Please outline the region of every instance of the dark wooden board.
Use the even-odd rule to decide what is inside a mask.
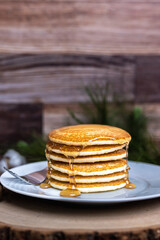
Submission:
[[[110,83],[110,98],[113,92],[125,97],[128,100],[133,100],[134,86],[135,63],[134,57],[130,56],[126,57],[120,56],[93,56],[85,55],[81,56],[71,55],[50,55],[46,54],[38,55],[23,55],[8,55],[0,57],[0,102],[5,103],[16,102],[27,103],[39,102],[48,103],[67,103],[84,102],[88,100],[88,98],[84,90],[85,86],[95,86],[95,82],[105,86],[106,81]]]
[[[102,1],[98,2],[94,1],[45,1],[39,0],[37,8],[37,1],[14,1],[0,1],[0,53],[51,53],[74,54],[90,54],[94,55],[119,54],[160,54],[159,41],[160,43],[160,23],[159,19],[160,5],[160,1],[150,1],[146,0],[140,1]]]
[[[84,102],[88,100],[85,93],[84,88],[86,86],[95,86],[96,84],[103,85],[107,82],[110,84],[110,97],[112,98],[114,92],[128,101],[145,102],[160,102],[160,96],[159,92],[160,84],[160,67],[160,56],[143,56],[139,55],[117,56],[102,56],[98,55],[94,56],[90,55],[76,55],[32,54],[28,55],[18,54],[14,55],[10,54],[0,55],[0,102],[7,103],[13,102],[16,103],[20,101],[22,103],[34,102],[53,103],[61,103]]]
[[[12,143],[18,140],[28,139],[29,136],[30,138],[33,133],[42,134],[42,104],[13,104],[9,103],[11,104],[0,104],[0,141],[2,145],[6,142],[11,142],[12,140]]]
[[[160,57],[158,56],[152,56],[148,57],[140,56],[136,58],[136,69],[135,88],[135,98],[137,102],[160,102]]]
[[[143,102],[142,107],[149,118],[149,129],[151,133],[159,143],[160,135],[160,123],[159,119],[160,115],[159,98],[159,82],[160,70],[159,66],[160,60],[160,56],[114,56],[71,55],[39,54],[14,54],[0,54],[0,102],[4,104],[17,104],[22,103],[28,104],[43,103],[45,106],[42,114],[44,119],[43,124],[43,133],[46,134],[52,129],[66,125],[70,119],[66,108],[70,108],[82,114],[78,104],[80,102],[86,102],[89,100],[84,88],[86,86],[93,86],[97,83],[104,87],[106,82],[111,83],[109,97],[111,101],[114,92],[128,101],[136,101],[136,103]],[[0,124],[0,131],[4,132],[16,132],[17,127],[7,119],[5,125]],[[41,116],[39,120],[39,128],[42,123]],[[29,116],[33,119],[31,111]],[[5,106],[6,112],[8,105]],[[1,120],[6,116],[5,113]],[[5,110],[1,110],[1,113]]]

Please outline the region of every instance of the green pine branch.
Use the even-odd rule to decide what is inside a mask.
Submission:
[[[109,87],[107,83],[106,86],[102,87],[98,85],[95,86],[95,88],[91,87],[86,87],[85,90],[86,93],[89,98],[89,102],[84,104],[80,104],[81,111],[84,116],[86,120],[85,122],[79,119],[74,112],[70,110],[68,111],[73,120],[77,123],[82,123],[99,124],[116,126],[124,129],[130,133],[132,137],[130,144],[129,151],[129,159],[136,161],[140,161],[145,162],[152,163],[160,165],[160,152],[157,147],[153,140],[148,132],[147,125],[147,119],[143,112],[141,108],[137,107],[133,107],[128,108],[127,103],[123,100],[119,101],[118,95],[113,97],[113,103],[108,102],[109,96]]]

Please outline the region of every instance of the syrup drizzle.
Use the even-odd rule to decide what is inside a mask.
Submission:
[[[44,189],[51,188],[50,181],[52,170],[49,165],[50,165],[51,161],[49,159],[48,164],[48,170],[46,178],[47,178],[44,182],[40,184],[40,188]]]
[[[75,197],[81,195],[81,192],[77,189],[75,176],[74,171],[74,159],[78,156],[80,152],[83,148],[84,147],[79,147],[78,150],[79,150],[76,155],[76,157],[74,153],[74,156],[69,156],[65,154],[66,158],[67,157],[69,161],[69,169],[70,167],[69,176],[69,182],[70,186],[66,189],[65,189],[60,192],[60,196],[67,197]]]
[[[61,146],[60,149],[63,155],[64,155],[68,158],[69,162],[70,172],[72,173],[69,173],[69,178],[70,186],[72,187],[68,187],[68,188],[61,191],[60,194],[61,196],[66,197],[75,197],[81,195],[81,192],[77,189],[75,176],[74,171],[74,159],[79,156],[79,155],[82,150],[83,149],[89,145],[90,144],[85,144],[85,145],[77,147],[77,145],[75,148],[76,150],[72,156],[68,156],[64,150],[64,149],[62,150]],[[99,140],[101,139],[103,141],[107,139],[107,140],[109,139],[113,139],[115,138],[107,137],[97,137],[93,139],[88,140],[90,141],[88,142]]]
[[[131,183],[129,180],[129,173],[128,172],[130,168],[129,169],[128,160],[128,143],[126,143],[125,146],[126,153],[126,157],[127,167],[125,171],[126,175],[126,177],[124,179],[126,183],[126,184],[125,188],[130,189],[134,189],[136,187],[135,184]]]
[[[80,147],[77,149],[79,150],[78,153],[74,156],[69,156],[65,153],[65,149],[61,149],[63,148],[61,146],[60,149],[63,155],[64,155],[68,158],[70,170],[69,175],[69,182],[71,186],[71,187],[68,188],[61,191],[60,195],[64,197],[75,197],[80,195],[81,194],[79,190],[76,188],[76,184],[74,172],[73,166],[74,158],[76,158],[79,154],[79,152],[82,148]],[[41,186],[40,187],[44,189],[50,188],[51,187],[50,182],[51,174],[53,169],[50,168],[51,160],[48,161],[48,165],[47,180],[39,185]],[[56,145],[57,144],[53,143],[52,146]],[[67,150],[67,145],[66,148]]]
[[[51,187],[49,183],[47,181],[45,182],[40,184],[40,186],[42,189],[46,189]]]
[[[74,171],[74,159],[79,156],[80,152],[86,147],[91,144],[86,144],[83,146],[71,146],[73,147],[73,151],[72,156],[69,156],[66,151],[68,146],[64,147],[64,144],[63,147],[59,146],[59,148],[62,154],[68,159],[69,165],[69,187],[65,189],[60,192],[60,195],[64,197],[75,197],[81,195],[81,193],[77,188],[75,176]],[[127,176],[123,179],[126,181],[126,185],[125,188],[127,188],[132,189],[136,187],[135,184],[134,184],[129,181],[128,172],[129,168],[130,170],[128,163],[128,143],[125,144],[126,155],[127,167],[125,171],[126,175]],[[108,137],[97,137],[93,139],[88,140],[90,141],[88,142],[93,142],[97,140],[101,140],[103,141],[107,139],[113,140],[116,138]],[[41,188],[47,188],[51,187],[49,181],[49,180],[40,185]],[[47,174],[47,178],[50,179],[51,171],[50,167]],[[54,144],[57,145],[55,144],[57,143],[52,143],[54,147]],[[48,162],[51,163],[51,161]],[[77,151],[74,151],[75,150]]]

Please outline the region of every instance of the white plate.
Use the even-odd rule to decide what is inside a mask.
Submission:
[[[80,196],[73,198],[65,198],[60,196],[60,191],[52,188],[48,189],[43,189],[30,185],[25,184],[11,176],[8,172],[3,173],[0,180],[3,186],[12,191],[21,194],[29,196],[34,197],[53,200],[73,202],[86,203],[116,203],[134,201],[149,199],[160,197],[160,166],[155,165],[136,162],[129,161],[129,165],[131,169],[129,173],[130,181],[136,185],[136,189],[126,189],[124,188],[119,190],[108,192],[96,193],[82,194]],[[24,165],[12,169],[16,174],[23,175],[28,174],[35,171],[41,170],[47,166],[47,160],[42,162],[38,162]]]

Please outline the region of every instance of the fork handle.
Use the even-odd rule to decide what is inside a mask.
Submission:
[[[30,184],[31,186],[31,183],[18,175],[14,172],[10,170],[5,167],[4,168],[5,170],[13,176],[18,179],[26,183],[26,184]]]

